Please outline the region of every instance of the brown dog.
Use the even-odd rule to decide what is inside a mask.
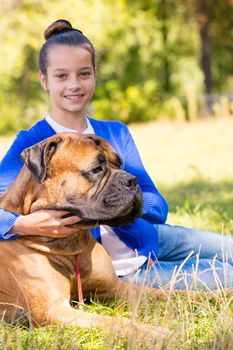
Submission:
[[[130,324],[128,320],[88,313],[75,309],[70,305],[70,301],[77,299],[77,287],[75,267],[75,255],[79,255],[79,261],[84,297],[88,297],[91,292],[95,292],[99,298],[112,298],[116,296],[125,300],[133,295],[137,297],[141,292],[141,288],[129,285],[118,278],[113,270],[111,259],[102,246],[92,236],[88,228],[97,224],[116,225],[132,222],[136,217],[140,216],[142,205],[142,195],[135,177],[120,169],[121,160],[111,146],[105,140],[93,135],[79,135],[71,133],[63,133],[52,137],[37,144],[25,150],[22,155],[25,165],[12,185],[0,198],[0,207],[10,211],[26,215],[40,209],[49,209],[66,210],[80,217],[81,221],[76,224],[77,233],[66,238],[51,238],[36,236],[25,236],[15,240],[0,242],[0,298],[2,315],[12,321],[13,316],[17,317],[16,309],[24,311],[29,319],[36,325],[44,325],[56,323],[62,323],[84,327],[95,327],[110,328],[114,325],[126,330]],[[151,294],[156,298],[161,296],[160,291],[150,290]],[[153,329],[160,332],[159,328]]]

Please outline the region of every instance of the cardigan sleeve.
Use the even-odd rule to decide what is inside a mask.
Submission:
[[[21,130],[17,135],[13,143],[9,149],[5,156],[0,163],[0,194],[6,190],[15,179],[23,166],[23,163],[20,157],[20,155],[25,148],[29,147],[38,142],[42,140],[55,134],[55,132],[45,120],[46,119],[42,119],[34,125],[28,130]],[[10,231],[13,226],[15,221],[19,215],[15,213],[13,213],[0,209],[0,240],[13,239],[17,238],[22,236],[13,234]]]
[[[142,218],[153,224],[162,224],[166,222],[168,211],[168,207],[167,203],[155,186],[153,182],[148,174],[145,169],[142,162],[138,151],[134,141],[127,127],[124,125],[124,132],[123,141],[125,145],[124,150],[124,169],[132,174],[136,176],[140,186],[143,193],[144,204]]]
[[[23,166],[23,163],[20,157],[21,152],[27,147],[27,143],[26,131],[19,132],[8,151],[0,163],[0,194],[4,192],[10,185],[15,179]],[[19,216],[19,214],[9,212],[4,210],[0,208],[0,240],[14,239],[20,237],[20,235],[10,233],[15,221]]]

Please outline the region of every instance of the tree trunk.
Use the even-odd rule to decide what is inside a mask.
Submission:
[[[169,3],[168,5],[167,0],[162,0],[160,3],[159,11],[161,22],[162,22],[161,27],[161,31],[163,46],[163,62],[164,82],[164,89],[167,93],[171,93],[171,67],[169,58],[168,53],[168,34],[169,28],[167,23],[169,14],[168,13],[168,9]]]
[[[204,76],[205,92],[207,96],[207,102],[208,110],[211,114],[211,103],[212,81],[212,73],[211,66],[212,60],[211,41],[209,33],[209,29],[210,15],[208,9],[204,0],[197,0],[196,3],[196,17],[198,25],[201,44],[201,56],[200,61]]]

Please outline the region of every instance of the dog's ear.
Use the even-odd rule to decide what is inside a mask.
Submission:
[[[62,139],[59,135],[58,137],[52,140],[47,139],[34,145],[30,147],[25,149],[21,154],[21,157],[24,163],[28,168],[34,175],[41,184],[44,180],[46,176],[47,170],[47,165],[48,165],[51,158],[55,152],[57,148],[57,146],[62,140]]]
[[[101,148],[106,156],[108,161],[113,168],[115,168],[120,169],[122,165],[122,160],[115,150],[107,141],[100,137],[96,135],[91,135],[93,134],[87,136],[92,139],[95,143],[95,144]]]

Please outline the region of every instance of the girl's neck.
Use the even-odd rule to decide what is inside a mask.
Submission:
[[[50,115],[53,120],[59,124],[67,128],[75,130],[79,132],[81,132],[85,130],[87,126],[86,118],[85,115],[80,116],[72,115],[66,115],[65,117],[52,112],[51,111]]]

